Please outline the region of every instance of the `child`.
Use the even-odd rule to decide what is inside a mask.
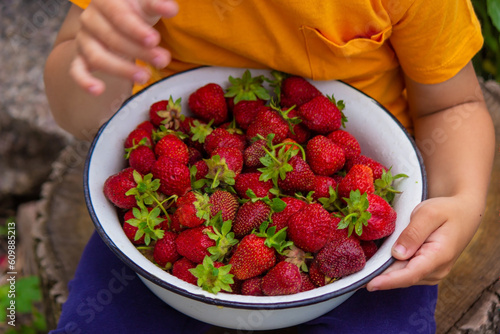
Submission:
[[[435,331],[434,311],[437,295],[437,283],[445,277],[478,228],[484,208],[494,149],[493,127],[470,60],[483,44],[480,29],[469,0],[427,0],[277,1],[239,0],[188,1],[177,4],[171,0],[92,0],[75,0],[66,18],[47,63],[45,76],[47,95],[55,118],[61,126],[77,137],[90,140],[100,126],[132,92],[164,76],[203,65],[255,68],[270,68],[318,80],[342,80],[358,88],[382,103],[413,133],[423,155],[427,171],[429,198],[414,209],[410,223],[393,246],[393,255],[398,261],[343,304],[320,318],[298,327],[300,333],[431,333]],[[56,333],[132,333],[141,332],[202,333],[210,327],[178,313],[159,301],[104,245],[98,236],[94,235],[87,246],[74,279]],[[99,292],[115,289],[111,300],[99,298]]]

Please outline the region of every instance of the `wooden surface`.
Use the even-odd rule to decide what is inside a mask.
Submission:
[[[486,210],[481,224],[475,236],[457,262],[451,272],[441,283],[439,287],[439,296],[436,313],[438,334],[447,333],[453,331],[460,333],[466,333],[466,329],[461,327],[461,319],[466,316],[469,311],[474,311],[482,305],[481,296],[490,294],[489,289],[499,280],[500,272],[500,154],[499,150],[500,136],[500,87],[496,84],[490,82],[483,86],[483,90],[488,107],[494,121],[497,141],[493,171],[487,201]],[[477,333],[486,333],[479,328]],[[492,312],[498,312],[498,308],[493,308]],[[476,308],[472,308],[477,303]]]

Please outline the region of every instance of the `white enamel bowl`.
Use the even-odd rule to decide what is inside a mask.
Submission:
[[[244,69],[203,67],[175,75],[160,81],[130,98],[100,130],[93,142],[87,158],[84,177],[85,195],[87,206],[98,233],[117,256],[134,270],[148,288],[170,306],[194,318],[218,326],[242,330],[264,330],[288,327],[311,320],[331,310],[349,298],[354,292],[383,271],[394,261],[390,251],[398,236],[407,225],[413,208],[426,198],[426,178],[421,158],[411,137],[397,120],[377,102],[359,91],[344,83],[336,81],[312,82],[318,89],[329,95],[334,94],[335,98],[344,100],[346,105],[344,112],[348,118],[347,129],[359,140],[363,154],[371,157],[392,168],[393,175],[403,172],[409,176],[397,185],[403,194],[397,196],[394,203],[398,216],[395,232],[386,239],[376,254],[369,260],[361,271],[320,288],[292,295],[269,297],[246,296],[221,293],[214,295],[181,280],[160,269],[140,254],[127,238],[123,232],[114,207],[104,196],[102,188],[107,177],[126,167],[123,155],[123,142],[129,132],[148,117],[149,106],[158,100],[181,97],[183,110],[188,111],[187,103],[189,94],[207,83],[214,82],[226,87],[230,75],[237,77],[243,75]],[[270,71],[252,70],[252,75],[263,75],[270,77]]]

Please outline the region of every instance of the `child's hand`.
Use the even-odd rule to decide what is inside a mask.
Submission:
[[[448,274],[456,260],[473,236],[479,223],[481,210],[473,208],[476,203],[467,198],[451,197],[440,197],[427,200],[416,207],[412,214],[410,224],[402,233],[394,245],[392,254],[397,260],[386,272],[375,278],[367,285],[367,289],[371,291],[397,288],[415,285],[435,285]]]
[[[70,74],[82,88],[95,95],[100,95],[105,89],[104,82],[91,73],[95,71],[120,77],[139,83],[145,83],[148,79],[150,74],[144,69],[135,64],[135,59],[140,59],[159,68],[165,67],[170,61],[170,53],[166,50],[159,47],[160,35],[152,26],[158,22],[161,17],[174,17],[178,11],[178,4],[172,0],[93,0],[80,17],[80,28],[76,35],[77,54],[71,66]]]

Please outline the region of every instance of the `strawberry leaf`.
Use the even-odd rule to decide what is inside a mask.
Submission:
[[[222,290],[232,292],[230,285],[234,283],[233,275],[229,273],[231,265],[222,266],[218,268],[216,268],[213,261],[209,256],[205,256],[202,264],[200,264],[196,267],[188,270],[197,278],[197,285],[201,287],[202,289],[211,293],[216,294]]]

